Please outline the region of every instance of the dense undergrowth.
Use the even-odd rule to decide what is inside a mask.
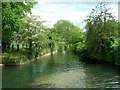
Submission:
[[[120,30],[119,23],[110,11],[111,10],[107,5],[107,3],[98,3],[98,4],[84,20],[86,24],[85,26],[85,30],[83,30],[79,27],[75,25],[71,22],[67,20],[59,20],[54,24],[52,28],[49,28],[43,24],[47,21],[43,21],[40,16],[36,16],[32,15],[27,16],[26,12],[27,13],[30,13],[31,8],[37,3],[27,3],[29,4],[20,3],[24,5],[22,6],[20,6],[18,2],[14,3],[5,2],[1,5],[3,5],[3,14],[2,12],[3,18],[3,32],[2,30],[3,35],[2,39],[3,55],[3,64],[10,63],[18,62],[35,59],[37,57],[39,57],[48,53],[52,53],[57,50],[57,51],[62,52],[62,51],[67,49],[68,48],[72,48],[75,53],[79,56],[86,60],[86,59],[91,60],[105,61],[110,62],[116,64],[120,64],[120,34],[119,30]],[[22,10],[21,9],[25,5],[29,5],[30,4],[31,7],[25,8],[27,9]],[[13,8],[16,7],[20,9],[21,10],[20,11],[15,9]],[[10,26],[9,23],[13,24],[14,26],[15,27]],[[14,21],[10,21],[9,22],[9,18]],[[12,17],[11,14],[15,14]],[[7,11],[5,10],[9,11],[11,12],[5,12]],[[29,12],[26,10],[29,9]],[[6,8],[6,6],[8,7],[10,8]]]

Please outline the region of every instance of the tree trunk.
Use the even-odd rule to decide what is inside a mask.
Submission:
[[[36,43],[35,46],[36,48],[35,57],[38,57],[38,48],[37,50],[38,45]]]
[[[49,46],[51,51],[51,55],[53,55],[54,47],[54,43],[50,43]]]
[[[29,54],[32,55],[32,40],[30,38],[29,43]]]
[[[14,45],[12,43],[12,52],[14,49]]]
[[[17,49],[19,52],[19,44],[17,44]]]

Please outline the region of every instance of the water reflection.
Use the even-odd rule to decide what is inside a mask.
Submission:
[[[120,87],[120,82],[119,84],[120,77],[119,68],[116,66],[108,64],[86,64],[80,61],[78,57],[73,54],[72,52],[68,51],[67,52],[59,53],[54,54],[56,55],[43,57],[39,60],[37,60],[26,65],[18,67],[3,67],[3,87],[6,88],[25,88],[29,87],[40,88],[104,88],[113,87],[115,88]]]

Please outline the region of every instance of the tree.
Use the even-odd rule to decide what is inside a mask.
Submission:
[[[18,41],[22,43],[25,43],[29,45],[29,52],[33,51],[32,50],[33,45],[35,45],[35,46],[37,49],[40,45],[41,44],[45,41],[46,41],[44,35],[44,34],[46,27],[42,24],[46,21],[42,21],[40,17],[41,16],[37,16],[31,15],[32,16],[28,16],[24,18],[23,18],[22,22],[23,20],[23,25],[21,26],[23,26],[19,31],[18,33],[14,33],[13,39],[14,37],[15,39],[14,40]]]
[[[69,43],[74,45],[79,42],[82,42],[83,40],[84,34],[83,30],[78,27],[79,26],[74,26],[74,28],[70,31],[68,41]]]
[[[92,11],[89,16],[87,16],[86,20],[85,18],[86,26],[86,41],[87,47],[90,53],[89,54],[90,57],[96,59],[101,60],[105,60],[105,59],[109,60],[109,61],[114,59],[115,58],[111,57],[113,59],[109,59],[111,54],[113,53],[111,53],[112,47],[111,49],[112,42],[113,44],[115,40],[117,37],[117,33],[118,35],[117,29],[118,25],[116,19],[115,21],[115,17],[111,14],[113,13],[108,12],[112,9],[110,8],[109,8],[105,2],[102,2],[98,4],[95,8],[96,9],[92,9]],[[113,62],[112,60],[111,62]]]
[[[9,48],[12,38],[12,36],[14,32],[18,32],[22,25],[21,23],[21,19],[25,17],[28,13],[31,13],[31,10],[36,3],[37,5],[37,2],[2,2],[2,43],[3,49],[7,47],[8,46]]]
[[[116,41],[115,42],[112,47],[114,47],[115,60],[116,65],[117,64],[120,64],[120,22],[118,22],[118,37]]]
[[[53,54],[53,52],[59,41],[59,37],[58,37],[56,32],[54,28],[48,28],[46,35],[48,40],[48,45],[51,51],[51,54]]]
[[[66,20],[59,20],[59,22],[58,20],[54,26],[54,30],[55,29],[57,34],[61,37],[62,41],[64,41],[67,45],[67,38],[70,30],[72,30],[74,25],[70,22]]]
[[[53,28],[55,29],[57,34],[61,39],[60,41],[65,42],[66,45],[68,46],[72,44],[73,45],[78,42],[80,42],[78,41],[82,38],[83,34],[82,30],[77,26],[76,26],[69,21],[65,20],[61,20],[57,21]]]

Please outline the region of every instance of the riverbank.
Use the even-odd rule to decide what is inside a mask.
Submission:
[[[108,63],[113,64],[117,66],[120,66],[120,62],[116,62],[118,61],[115,59],[117,57],[112,57],[110,61],[109,58],[103,59],[97,59],[96,57],[90,56],[90,51],[88,54],[88,51],[84,50],[82,51],[74,51],[74,52],[80,59],[81,61],[82,59],[82,62],[94,64],[101,64],[106,63],[110,64]],[[119,59],[118,58],[118,60],[119,60]]]
[[[48,56],[52,54],[52,55],[58,52],[57,51],[57,50],[51,53],[51,52],[44,53],[40,56],[38,56],[38,57],[31,60],[25,57],[19,58],[21,57],[14,57],[6,56],[2,56],[0,57],[1,61],[1,62],[0,66],[4,66],[2,65],[9,66],[20,66],[28,63],[38,59],[42,57]],[[3,65],[2,63],[3,60]]]
[[[120,64],[119,63],[111,62],[103,60],[99,60],[91,58],[86,56],[87,57],[82,56],[84,57],[77,55],[82,62],[89,64],[114,64],[112,65],[120,66]]]
[[[0,67],[4,65],[2,64],[0,64]]]

